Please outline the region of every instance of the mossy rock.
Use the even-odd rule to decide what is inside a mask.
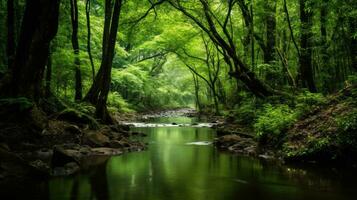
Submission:
[[[87,124],[93,129],[97,129],[100,127],[98,122],[92,117],[77,110],[69,108],[64,110],[58,114],[57,119],[74,123],[81,124]]]

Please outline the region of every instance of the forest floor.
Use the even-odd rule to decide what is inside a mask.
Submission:
[[[276,139],[280,142],[274,145],[268,144],[262,144],[256,139],[254,131],[242,125],[227,121],[223,124],[217,127],[218,138],[216,139],[215,144],[219,149],[233,153],[248,155],[271,159],[277,159],[286,162],[296,162],[342,164],[353,164],[357,162],[357,87],[353,86],[345,89],[335,94],[328,97],[328,103],[324,106],[318,108],[306,114],[299,119],[283,134]]]

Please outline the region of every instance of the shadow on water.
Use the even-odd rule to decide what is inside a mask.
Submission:
[[[209,143],[203,143],[214,139],[214,130],[207,128],[179,127],[152,127],[150,128],[135,128],[135,131],[143,132],[149,135],[143,141],[149,143],[149,150],[142,152],[138,152],[110,158],[100,158],[87,161],[91,167],[76,176],[55,178],[46,183],[42,183],[38,186],[31,185],[22,193],[23,197],[39,194],[36,199],[61,199],[135,200],[147,199],[152,200],[213,200],[248,199],[303,200],[322,199],[326,200],[339,199],[354,199],[357,194],[356,173],[349,170],[323,168],[287,166],[246,157],[236,156],[219,152]]]

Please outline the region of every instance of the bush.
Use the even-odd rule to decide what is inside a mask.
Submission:
[[[234,118],[236,118],[239,123],[250,126],[251,125],[253,124],[256,118],[256,111],[257,109],[255,103],[252,102],[254,101],[248,101],[250,102],[245,102],[234,110]]]
[[[254,126],[258,138],[261,142],[265,142],[268,140],[272,139],[275,141],[280,138],[281,134],[290,126],[296,121],[297,117],[296,113],[290,107],[286,105],[277,105],[273,106],[270,104],[266,104],[259,114]]]
[[[108,104],[110,108],[111,111],[114,111],[126,113],[134,112],[130,107],[130,106],[122,97],[118,92],[110,92],[108,96]]]
[[[327,98],[320,93],[311,93],[307,91],[305,91],[297,96],[296,99],[296,105],[295,107],[298,115],[301,116],[305,114],[310,113],[311,111],[316,109],[320,107],[321,106],[326,105],[328,102]]]
[[[340,134],[339,135],[338,142],[343,146],[348,147],[346,148],[351,148],[355,151],[357,151],[357,109],[354,109],[354,111],[352,111],[342,117],[336,119],[339,129]]]

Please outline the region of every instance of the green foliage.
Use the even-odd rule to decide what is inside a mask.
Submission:
[[[234,110],[234,118],[238,120],[236,121],[242,124],[249,125],[253,124],[256,118],[256,111],[257,109],[255,103],[252,101],[247,101],[238,106]]]
[[[127,113],[133,112],[133,111],[130,107],[130,106],[122,97],[118,92],[113,92],[109,94],[108,99],[108,104],[111,110],[114,111],[118,112]]]
[[[332,150],[333,142],[331,138],[329,137],[317,138],[309,137],[308,136],[307,141],[301,141],[307,144],[306,145],[299,148],[288,148],[288,147],[284,145],[283,147],[283,151],[285,159],[303,159],[308,160],[325,159],[322,157],[328,157],[334,154]]]
[[[339,129],[339,135],[338,139],[339,143],[348,148],[352,148],[353,150],[357,151],[357,109],[355,108],[350,112],[346,114],[337,118],[336,121],[338,125]]]
[[[89,128],[97,129],[100,127],[98,122],[92,117],[91,116],[80,111],[76,109],[72,108],[68,108],[64,110],[57,115],[57,119],[67,121],[74,123],[85,124],[87,124],[91,127]]]
[[[298,94],[296,98],[296,103],[295,108],[299,117],[305,114],[307,114],[314,110],[315,109],[319,108],[319,107],[327,104],[328,102],[327,98],[320,93],[312,93],[307,91],[303,91],[305,92]]]
[[[266,104],[262,110],[261,110],[255,123],[254,126],[258,138],[264,138],[268,136],[269,134],[269,137],[278,137],[290,126],[297,120],[297,116],[295,112],[291,108],[286,105],[276,105]]]

